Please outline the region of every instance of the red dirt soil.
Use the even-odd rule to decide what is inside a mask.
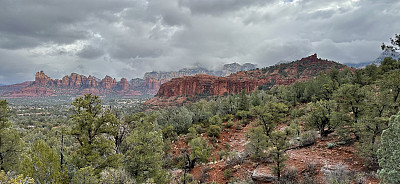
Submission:
[[[325,165],[335,165],[341,163],[347,166],[351,171],[362,172],[364,167],[362,161],[355,153],[356,151],[353,145],[344,146],[340,145],[337,146],[332,149],[327,148],[326,144],[330,142],[337,142],[336,136],[330,136],[321,140],[319,137],[314,145],[303,148],[289,150],[285,153],[288,157],[286,163],[286,168],[294,167],[298,169],[300,177],[301,172],[305,170],[307,163],[312,162],[317,163],[318,180],[322,182],[323,180],[323,175],[319,170]],[[190,172],[196,179],[200,179],[203,169],[207,168],[211,169],[208,174],[207,182],[217,182],[221,184],[228,182],[224,177],[224,171],[227,169],[225,160],[219,160],[218,151],[224,148],[224,143],[230,144],[231,151],[244,152],[247,140],[245,132],[249,130],[252,126],[248,125],[241,130],[237,130],[233,127],[221,132],[221,136],[215,144],[211,160],[216,160],[216,161],[201,165],[197,165]],[[243,164],[234,166],[229,168],[234,172],[234,177],[242,179],[251,179],[252,173],[256,168],[269,171],[271,164],[253,162],[249,159],[246,159]],[[172,150],[174,156],[179,155],[182,148],[188,148],[187,144],[183,141],[184,137],[180,137],[179,140],[173,143]],[[378,184],[380,180],[373,178],[367,178],[367,183],[372,184]],[[208,139],[206,134],[202,134],[203,137]],[[284,127],[280,125],[279,127]]]

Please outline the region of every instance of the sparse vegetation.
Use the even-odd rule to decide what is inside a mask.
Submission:
[[[399,118],[400,86],[398,82],[400,72],[400,62],[386,57],[380,66],[371,65],[363,69],[332,69],[328,72],[319,74],[313,79],[286,86],[276,86],[270,89],[275,81],[271,81],[271,85],[259,86],[268,90],[257,90],[248,93],[244,90],[237,94],[228,94],[218,97],[201,94],[201,100],[166,109],[143,111],[144,107],[136,108],[119,105],[118,101],[106,101],[107,105],[98,96],[88,95],[75,99],[71,104],[63,102],[59,104],[25,105],[8,104],[4,99],[0,101],[0,182],[10,182],[16,180],[23,180],[28,183],[169,183],[173,179],[179,183],[211,182],[212,176],[219,175],[218,181],[237,183],[249,181],[254,168],[262,167],[269,172],[274,174],[277,183],[318,183],[323,169],[325,182],[330,183],[363,183],[371,175],[349,171],[364,164],[363,168],[377,173],[383,183],[396,183],[400,181],[398,165],[399,139]],[[308,156],[297,160],[292,159],[296,150],[304,151]],[[343,161],[342,165],[324,166],[323,158],[332,163]],[[265,79],[261,71],[256,70],[246,73]],[[279,66],[262,69],[263,72],[274,72]],[[306,70],[305,66],[299,66],[299,70]],[[290,70],[280,73],[290,75]],[[306,163],[314,159],[320,162]],[[287,69],[288,64],[280,67]],[[292,168],[296,163],[298,169]]]

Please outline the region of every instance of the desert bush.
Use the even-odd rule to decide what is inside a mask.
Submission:
[[[241,120],[237,122],[240,122],[238,123],[242,125],[242,127],[244,127],[248,125],[249,123],[249,122],[245,120]]]
[[[227,181],[228,180],[233,177],[233,171],[230,169],[225,169],[224,172],[224,177]]]
[[[298,183],[303,184],[319,184],[318,180],[317,179],[318,169],[317,165],[318,166],[316,162],[307,162],[305,170],[301,173],[303,173],[303,179]]]
[[[298,169],[293,167],[286,169],[284,173],[282,175],[279,182],[277,183],[280,184],[298,184],[299,182],[297,175],[298,177]]]
[[[346,184],[351,182],[351,173],[347,168],[347,166],[346,166],[341,163],[338,164],[331,167],[330,168],[325,166],[321,170],[324,174],[325,178],[324,178],[326,183],[329,184]]]
[[[220,160],[224,159],[228,154],[229,153],[225,150],[221,150],[217,152],[217,156],[218,155]]]
[[[248,118],[249,112],[250,111],[244,111],[240,110],[242,111],[237,111],[236,113],[236,117],[242,119],[240,120],[244,120]]]
[[[337,146],[336,143],[335,143],[329,142],[331,143],[327,143],[326,145],[328,149],[332,149]]]
[[[229,154],[229,156],[226,161],[226,167],[235,166],[235,165],[239,165],[243,164],[244,161],[248,155],[244,153],[232,152],[234,153]]]
[[[227,120],[229,121],[225,124],[225,128],[230,128],[235,124],[231,121],[233,120]]]
[[[238,130],[238,131],[243,129],[242,124],[240,122],[236,122],[234,126],[235,129]]]
[[[313,131],[307,131],[300,135],[299,141],[299,145],[303,147],[312,145],[314,144],[316,140],[316,136],[317,136],[315,132]]]
[[[209,137],[213,137],[218,138],[220,137],[221,130],[220,126],[216,125],[211,125],[208,129],[208,131],[207,132]]]
[[[229,114],[227,114],[222,117],[223,121],[233,120],[234,116],[235,115]]]
[[[226,150],[230,150],[231,148],[231,147],[228,143],[224,143],[222,144],[223,146]]]
[[[206,181],[209,176],[208,172],[209,174],[209,171],[213,170],[209,167],[206,167],[202,169],[201,174],[199,178],[199,182],[202,183],[206,183]]]
[[[317,172],[318,166],[316,162],[308,162],[306,165],[306,167],[304,171],[305,174],[312,175],[316,175],[319,173]]]
[[[186,176],[183,175],[183,173],[179,179],[179,184],[184,184],[182,183],[191,184],[196,184],[198,183],[197,180],[195,180],[194,176],[190,174],[187,173]]]

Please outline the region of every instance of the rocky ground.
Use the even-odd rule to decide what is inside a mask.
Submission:
[[[340,171],[344,171],[358,177],[361,183],[378,184],[380,180],[376,179],[376,174],[366,172],[364,168],[362,160],[356,155],[354,145],[340,145],[338,144],[330,149],[326,144],[337,142],[337,136],[333,135],[323,139],[318,138],[315,144],[311,146],[300,148],[294,148],[287,151],[288,160],[286,162],[286,169],[295,171],[300,181],[312,173],[314,182],[324,183],[326,176],[333,172]],[[230,169],[233,173],[233,178],[237,178],[241,180],[253,181],[256,183],[271,183],[275,178],[271,171],[270,166],[274,163],[257,163],[250,160],[246,154],[245,147],[247,140],[246,132],[252,127],[248,125],[239,131],[233,127],[222,132],[220,137],[214,145],[213,158],[211,162],[201,165],[197,165],[190,172],[196,179],[208,182],[217,182],[221,184],[228,182],[224,175],[225,170]],[[238,159],[225,159],[219,160],[218,151],[225,147],[227,143],[232,151],[244,158]],[[179,154],[181,149],[187,147],[182,136],[174,145],[172,151],[175,155]],[[179,175],[183,171],[177,170],[174,175]],[[206,134],[202,134],[203,137],[207,137]],[[310,172],[310,167],[314,171]]]

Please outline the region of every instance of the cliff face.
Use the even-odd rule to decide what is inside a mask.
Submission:
[[[305,81],[316,76],[321,72],[326,72],[333,67],[340,69],[347,67],[343,65],[332,61],[319,59],[316,54],[307,57],[293,62],[276,65],[267,68],[238,72],[227,77],[215,77],[207,75],[200,75],[177,78],[173,79],[170,81],[161,85],[160,89],[156,95],[160,97],[167,97],[187,95],[207,94],[212,95],[235,94],[240,92],[241,90],[252,91],[259,87],[269,88],[275,85],[288,85],[298,81]]]
[[[168,97],[174,96],[189,95],[207,94],[212,95],[217,95],[232,94],[239,93],[244,88],[247,92],[255,90],[257,87],[257,81],[254,79],[243,79],[232,77],[217,77],[204,74],[200,74],[195,76],[189,76],[178,78],[173,79],[169,82],[163,84],[157,94],[157,96]]]
[[[152,94],[156,94],[162,84],[169,81],[174,78],[177,78],[187,76],[192,76],[200,74],[205,74],[218,77],[225,76],[241,71],[246,71],[251,70],[256,68],[256,65],[250,63],[246,63],[242,65],[241,65],[237,63],[233,63],[231,64],[226,64],[221,68],[223,69],[215,70],[209,70],[205,68],[200,67],[192,68],[185,68],[178,71],[170,72],[148,72],[144,74],[145,85],[148,89],[148,93]]]

